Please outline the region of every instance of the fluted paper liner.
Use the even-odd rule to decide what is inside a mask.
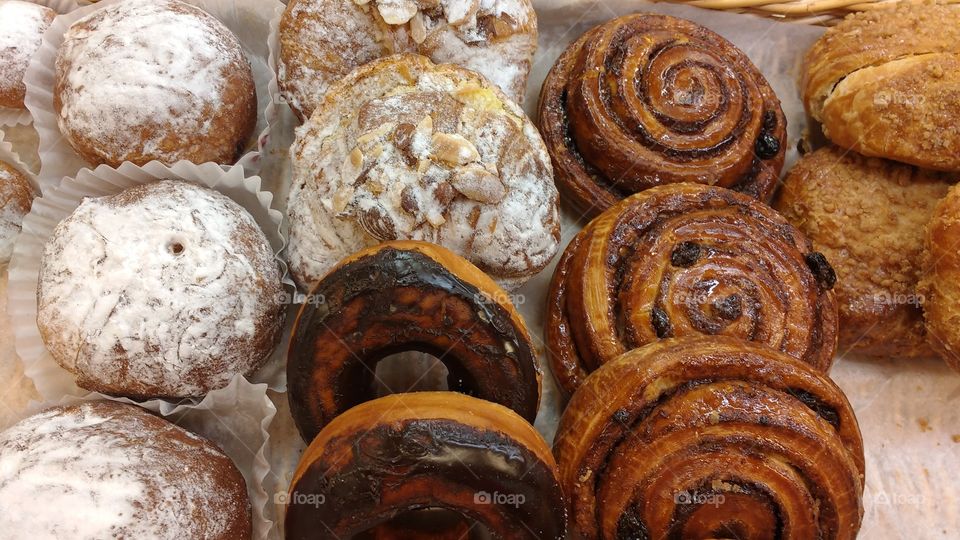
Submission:
[[[96,10],[124,0],[102,0],[96,4],[85,6],[58,17],[44,35],[43,43],[31,62],[24,79],[27,87],[26,105],[32,115],[39,137],[40,172],[38,176],[44,191],[56,185],[62,178],[75,175],[80,169],[92,166],[77,154],[59,129],[53,103],[53,92],[57,51],[66,32],[73,23]],[[270,124],[266,114],[273,114],[275,97],[269,89],[276,76],[268,65],[268,48],[264,38],[269,32],[269,25],[277,7],[283,7],[277,0],[183,0],[202,9],[219,20],[236,35],[251,65],[256,86],[258,105],[258,123],[247,145],[247,151],[237,162],[251,175],[259,172],[262,153],[270,138]]]

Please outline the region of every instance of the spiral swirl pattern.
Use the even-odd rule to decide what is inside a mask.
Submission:
[[[580,211],[593,217],[625,196],[665,183],[689,182],[729,187],[766,201],[773,193],[786,150],[786,122],[777,97],[760,72],[740,50],[718,35],[690,21],[661,15],[639,14],[616,19],[590,31],[566,50],[549,74],[541,93],[540,125],[552,157],[563,194]]]
[[[661,341],[632,351],[601,367],[574,395],[561,420],[555,446],[562,485],[567,494],[573,535],[582,539],[643,538],[720,538],[855,539],[863,514],[864,456],[861,436],[854,413],[842,392],[830,379],[807,364],[786,355],[730,337],[700,337]]]
[[[591,222],[567,247],[554,275],[549,293],[546,333],[553,370],[562,388],[571,394],[589,372],[625,352],[663,338],[697,334],[733,336],[746,341],[759,342],[827,371],[832,363],[837,341],[837,306],[832,289],[836,275],[821,254],[813,252],[810,242],[783,218],[767,206],[741,194],[721,188],[691,184],[676,184],[650,189],[622,201]]]

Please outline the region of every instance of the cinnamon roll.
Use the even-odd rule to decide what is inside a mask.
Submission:
[[[565,506],[556,471],[556,464],[545,441],[528,422],[501,405],[446,391],[390,395],[355,407],[329,423],[305,451],[291,483],[285,520],[286,539],[349,538],[375,528],[379,537],[412,512],[441,508],[457,512],[469,521],[484,525],[493,537],[506,540],[565,539]],[[429,538],[451,538],[450,534],[440,532]]]
[[[546,335],[554,375],[566,393],[572,393],[587,374],[624,352],[659,339],[697,334],[727,335],[764,344],[826,371],[832,363],[837,341],[837,306],[832,289],[837,277],[824,256],[814,251],[807,238],[767,205],[728,189],[694,184],[675,184],[646,190],[618,203],[592,222],[576,236],[565,250],[553,277],[548,295]]]
[[[574,396],[561,419],[554,449],[569,506],[571,531],[582,539],[644,538],[736,538],[855,539],[863,517],[864,458],[862,440],[854,413],[841,390],[826,376],[805,363],[783,354],[732,337],[700,337],[661,341],[622,355],[591,375]]]
[[[595,28],[573,43],[560,57],[545,80],[541,93],[539,123],[555,168],[561,195],[581,213],[593,217],[630,194],[658,185],[681,182],[708,184],[731,188],[765,201],[772,195],[785,158],[786,120],[774,91],[745,54],[724,38],[693,22],[664,15],[638,14],[618,18]]]
[[[434,355],[448,368],[447,388],[506,405],[531,422],[536,418],[540,396],[541,373],[529,333],[507,294],[471,263],[439,246],[422,242],[394,242],[368,248],[344,260],[315,286],[299,314],[291,338],[287,370],[291,411],[305,442],[310,442],[329,421],[353,406],[376,397],[373,384],[377,363],[385,357],[398,352],[419,351]]]

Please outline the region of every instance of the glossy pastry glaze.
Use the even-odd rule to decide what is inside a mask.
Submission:
[[[532,423],[539,405],[541,375],[533,344],[523,321],[510,302],[508,294],[466,260],[441,247],[423,242],[395,241],[366,249],[342,262],[314,287],[296,322],[291,339],[288,363],[288,380],[291,411],[305,441],[309,441],[332,419],[352,406],[375,397],[372,390],[376,364],[386,356],[403,351],[422,351],[436,356],[447,366],[449,389],[496,402],[513,409]]]
[[[716,336],[661,341],[630,352],[603,366],[575,393],[560,422],[555,449],[570,512],[572,533],[579,538],[723,538],[854,539],[861,523],[864,464],[862,441],[854,413],[840,389],[827,377],[803,362],[772,350],[732,338]]]
[[[445,392],[396,394],[361,404],[330,422],[305,451],[291,484],[285,524],[287,540],[314,538],[348,538],[383,524],[406,512],[432,508],[450,509],[485,526],[497,539],[565,539],[565,507],[556,474],[556,464],[544,440],[527,421],[502,406],[460,394]]]
[[[765,201],[773,194],[786,151],[786,122],[777,97],[760,72],[742,52],[719,35],[690,21],[662,15],[639,14],[617,18],[592,30],[570,46],[558,60],[544,83],[541,95],[539,123],[555,166],[558,185],[564,198],[586,216],[593,217],[627,195],[658,185],[681,182],[692,182],[732,188]]]
[[[746,196],[726,189],[692,184],[676,184],[650,189],[622,201],[591,222],[568,246],[555,272],[548,295],[546,338],[554,376],[569,395],[589,373],[622,353],[659,339],[699,334],[732,336],[766,344],[825,371],[830,368],[837,345],[837,305],[831,289],[836,277],[825,257],[813,251],[809,241],[773,209]]]

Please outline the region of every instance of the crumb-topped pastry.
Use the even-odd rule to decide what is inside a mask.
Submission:
[[[26,89],[22,79],[33,55],[41,45],[44,32],[49,27],[56,15],[55,11],[47,7],[32,3],[15,0],[0,0],[0,107],[23,109]]]
[[[522,102],[537,43],[537,18],[530,0],[292,0],[280,22],[279,82],[284,95],[296,114],[303,120],[309,118],[330,86],[361,65],[390,54],[407,52],[425,55],[438,63],[454,63],[481,73],[516,101]]]
[[[232,163],[243,151],[256,124],[257,106],[256,91],[251,67],[236,37],[219,21],[197,7],[175,0],[131,0],[104,7],[74,23],[68,30],[57,54],[54,102],[60,130],[79,155],[93,165],[106,164],[116,166],[127,160],[141,165],[155,159],[168,164],[178,161]]]
[[[17,169],[5,162],[0,161],[0,266],[8,263],[12,254],[15,241],[20,232],[23,219],[29,212],[36,193],[26,177]]]
[[[86,200],[58,225],[45,247],[40,268],[38,296],[38,325],[45,344],[56,361],[76,376],[78,386],[103,393],[136,397],[195,397],[227,385],[235,374],[251,375],[265,360],[277,342],[283,319],[281,275],[271,245],[251,215],[238,204],[216,191],[179,181],[168,180],[131,188],[112,196]]]
[[[902,2],[895,6],[850,15],[842,22],[826,31],[806,54],[801,88],[806,109],[812,117],[822,123],[824,134],[837,145],[870,156],[888,158],[926,168],[948,171],[960,171],[960,128],[956,119],[960,114],[960,6],[943,4]]]
[[[121,538],[243,540],[252,537],[251,509],[244,478],[234,464],[213,443],[135,406],[106,401],[93,401],[66,407],[55,407],[25,419],[0,434],[0,530],[5,538],[60,538],[78,540]]]
[[[395,55],[363,66],[335,86],[307,124],[300,129],[291,151],[294,178],[288,202],[290,233],[288,253],[292,272],[301,285],[307,288],[343,258],[363,248],[388,240],[420,240],[439,244],[466,258],[507,288],[515,287],[546,266],[559,246],[558,197],[547,152],[537,130],[519,107],[480,75],[452,64],[436,65],[420,55]]]

